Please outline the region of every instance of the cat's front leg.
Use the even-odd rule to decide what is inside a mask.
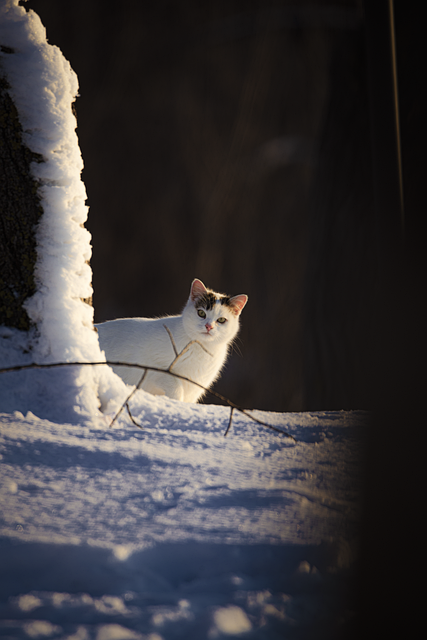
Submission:
[[[154,395],[165,395],[170,398],[181,401],[184,401],[184,388],[181,380],[170,375],[164,374],[158,374],[153,376],[149,383],[145,388],[145,390]]]

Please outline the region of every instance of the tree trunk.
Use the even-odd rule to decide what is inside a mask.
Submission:
[[[42,156],[27,149],[22,139],[22,130],[17,110],[9,94],[7,83],[0,70],[0,159],[2,171],[0,182],[0,325],[6,325],[22,330],[29,330],[30,320],[25,309],[25,301],[35,293],[34,271],[36,260],[36,226],[43,212],[38,191],[38,184],[29,171],[31,162],[43,162]],[[13,56],[13,50],[2,47],[3,52]]]

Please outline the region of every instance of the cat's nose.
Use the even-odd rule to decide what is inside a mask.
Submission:
[[[206,322],[205,327],[208,333],[212,330],[213,326],[209,323],[207,323]]]

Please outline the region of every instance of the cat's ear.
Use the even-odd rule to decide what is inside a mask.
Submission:
[[[190,295],[191,300],[194,301],[200,297],[207,293],[207,290],[203,283],[199,280],[198,279],[194,279],[191,286]]]
[[[246,304],[248,300],[248,296],[246,294],[243,294],[232,297],[229,301],[229,304],[233,310],[233,311],[236,316],[240,315],[241,312]]]

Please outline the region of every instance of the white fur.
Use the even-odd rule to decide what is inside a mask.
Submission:
[[[235,301],[235,308],[217,302],[210,310],[203,309],[207,317],[203,318],[198,316],[197,296],[207,289],[199,280],[193,280],[188,301],[181,315],[154,319],[142,318],[127,318],[114,320],[96,325],[98,332],[101,349],[104,350],[108,361],[133,363],[166,369],[170,367],[176,356],[168,330],[172,335],[178,354],[185,350],[172,367],[173,372],[200,384],[207,388],[217,379],[228,355],[229,348],[239,329],[239,315],[247,300],[247,296],[241,295],[230,300]],[[201,387],[167,374],[148,371],[141,388],[154,395],[163,395],[186,402],[197,402],[205,392]],[[128,384],[137,385],[145,371],[129,367],[113,367],[114,371]],[[217,318],[226,318],[226,323],[219,323]],[[212,328],[207,331],[206,324]]]

